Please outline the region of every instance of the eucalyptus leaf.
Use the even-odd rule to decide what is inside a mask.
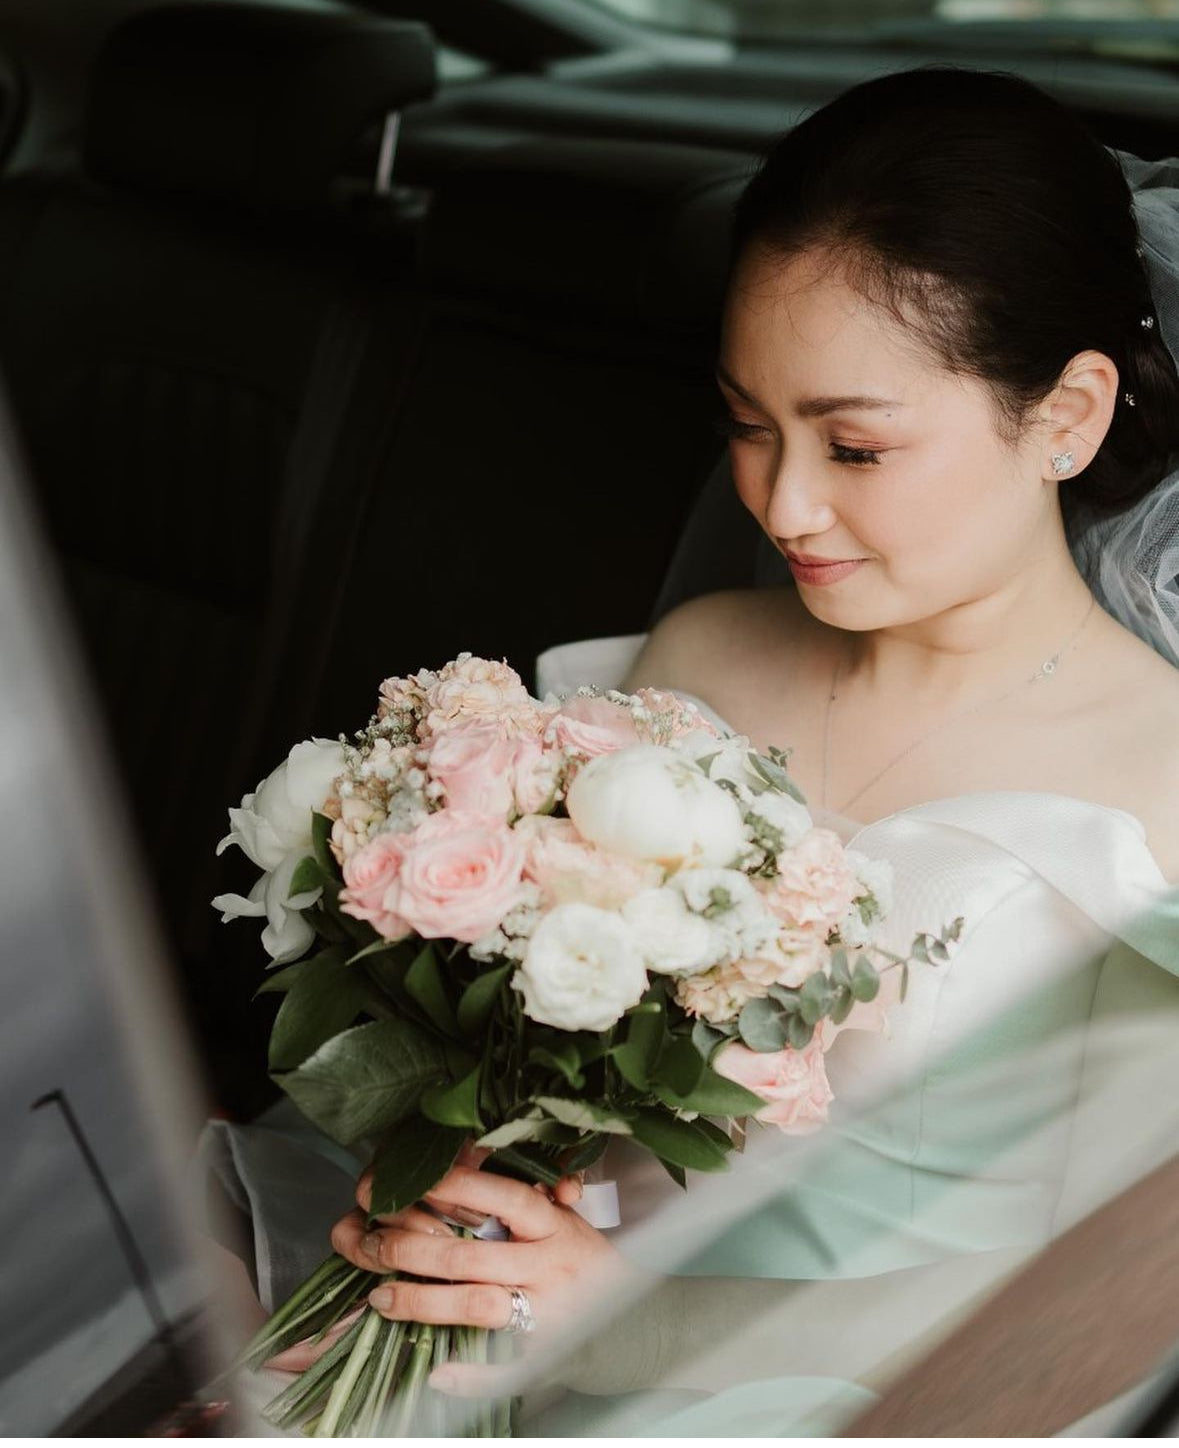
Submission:
[[[847,1019],[855,1003],[855,999],[849,985],[841,986],[837,992],[829,1017],[833,1024],[840,1025]]]
[[[850,984],[850,972],[847,951],[842,947],[837,947],[832,951],[830,976],[835,985],[845,985]]]
[[[439,1124],[415,1115],[385,1138],[374,1160],[370,1217],[393,1214],[411,1205],[438,1184],[453,1164],[468,1133],[463,1129]]]
[[[787,1041],[787,1023],[800,1019],[795,1015],[785,1016],[771,999],[758,999],[750,1000],[743,1008],[738,1019],[738,1028],[742,1040],[752,1051],[771,1052],[783,1049]]]
[[[880,982],[879,974],[866,957],[861,955],[856,962],[852,977],[851,986],[852,993],[857,1001],[868,1002],[874,999],[879,992]]]
[[[433,1121],[443,1125],[482,1130],[482,1122],[479,1114],[480,1070],[478,1066],[456,1083],[428,1087],[423,1093],[420,1104],[421,1112]]]
[[[329,951],[307,963],[308,967],[289,986],[271,1031],[268,1050],[269,1069],[273,1071],[290,1070],[300,1065],[326,1042],[350,1026],[364,1009],[367,983],[348,968],[340,951]]]
[[[457,1007],[457,1025],[462,1035],[477,1036],[482,1033],[493,1010],[497,996],[513,967],[510,963],[481,972],[462,994]]]
[[[548,1096],[536,1098],[536,1105],[554,1120],[582,1131],[602,1132],[607,1134],[630,1135],[632,1130],[630,1123],[622,1118],[588,1102]]]
[[[809,1045],[813,1037],[814,1026],[806,1021],[800,1016],[790,1016],[786,1029],[787,1045],[796,1050],[803,1050]]]
[[[274,1074],[274,1079],[309,1120],[336,1141],[346,1146],[396,1125],[415,1111],[424,1088],[446,1078],[445,1059],[440,1044],[411,1022],[396,1018],[352,1028],[332,1037],[295,1070]]]
[[[436,950],[432,944],[426,943],[416,957],[404,978],[405,990],[424,1012],[433,1025],[446,1034],[456,1037],[459,1033],[459,1027],[446,990]]]
[[[807,978],[800,991],[799,1002],[799,1012],[805,1022],[813,1026],[826,1015],[832,1003],[833,995],[830,981],[823,971],[818,971]]]
[[[666,1163],[683,1168],[704,1171],[723,1171],[727,1165],[726,1154],[697,1123],[681,1120],[654,1108],[639,1109],[632,1124],[634,1138]]]

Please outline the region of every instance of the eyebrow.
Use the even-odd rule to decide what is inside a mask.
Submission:
[[[899,400],[887,399],[860,394],[808,398],[798,403],[795,409],[796,415],[803,418],[819,417],[838,411],[867,410],[879,410],[904,406]],[[717,377],[733,391],[755,406],[762,407],[756,398],[736,381],[723,366],[717,365]]]

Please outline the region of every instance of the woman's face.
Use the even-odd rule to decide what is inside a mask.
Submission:
[[[986,596],[1047,557],[1060,528],[1054,488],[1042,481],[1042,449],[1030,433],[1013,446],[1000,435],[986,384],[952,374],[922,346],[918,334],[863,297],[824,253],[806,252],[787,260],[755,245],[739,265],[727,300],[718,377],[732,417],[731,456],[735,482],[742,500],[790,563],[802,597],[812,614],[837,627],[856,629],[893,627],[935,617],[955,605]]]

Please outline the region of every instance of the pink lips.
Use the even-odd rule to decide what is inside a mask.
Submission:
[[[834,583],[848,576],[861,566],[865,559],[836,560],[826,560],[807,555],[799,555],[786,551],[785,555],[794,578],[800,583],[820,586]]]

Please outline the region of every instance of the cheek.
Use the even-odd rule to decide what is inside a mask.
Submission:
[[[743,505],[760,520],[764,515],[770,491],[770,477],[772,466],[771,448],[756,448],[746,445],[729,445],[730,467],[736,491]]]

